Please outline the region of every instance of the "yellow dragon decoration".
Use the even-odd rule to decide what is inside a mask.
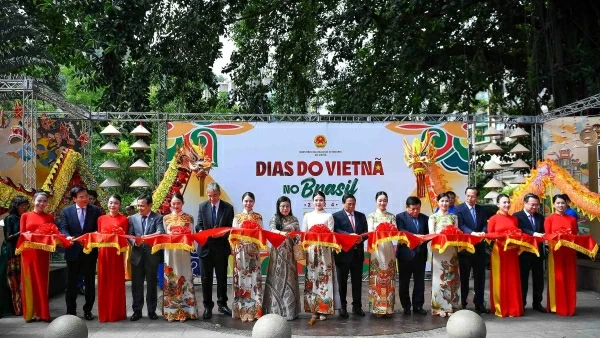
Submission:
[[[563,168],[551,159],[546,159],[543,161],[539,161],[535,169],[532,169],[531,174],[526,180],[525,184],[521,185],[513,192],[510,213],[522,210],[524,203],[524,196],[528,193],[533,193],[541,197],[545,196],[547,188],[555,188],[564,193],[568,193],[570,199],[573,205],[577,207],[579,212],[586,216],[591,220],[600,217],[600,195],[591,191],[584,185],[570,175],[568,171]]]
[[[437,194],[451,190],[451,188],[447,186],[447,182],[444,177],[444,171],[436,162],[436,151],[431,133],[426,132],[423,142],[416,136],[411,144],[404,137],[404,160],[408,167],[411,168],[416,178],[417,187],[416,192],[417,197],[422,198],[427,197],[433,211],[437,206]]]

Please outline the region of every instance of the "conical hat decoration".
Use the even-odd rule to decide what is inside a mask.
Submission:
[[[100,148],[100,151],[103,152],[119,152],[119,148],[113,143],[112,142],[108,142]]]
[[[150,166],[141,159],[138,159],[137,161],[132,164],[129,168],[135,170],[146,170],[150,169]]]
[[[129,135],[138,136],[150,136],[151,134],[150,130],[149,132],[141,123],[129,133],[131,134]]]
[[[104,188],[114,187],[118,187],[122,185],[112,178],[108,178],[100,184],[99,187]]]
[[[142,178],[141,177],[137,179],[129,186],[132,188],[149,187],[151,187],[151,185]]]
[[[107,160],[103,163],[100,166],[101,169],[111,170],[115,170],[120,168],[120,166],[114,161],[110,159],[108,160]]]
[[[138,140],[130,146],[131,149],[136,150],[148,150],[151,148],[141,139]]]
[[[119,130],[115,127],[113,125],[109,124],[108,126],[103,129],[100,133],[101,135],[106,136],[117,136],[121,134]]]

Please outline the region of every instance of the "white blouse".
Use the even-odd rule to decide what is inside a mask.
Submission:
[[[317,224],[325,224],[332,232],[334,229],[334,223],[333,216],[329,213],[323,210],[324,211],[314,211],[307,213],[303,216],[303,221],[301,231],[305,232],[309,231],[310,227]]]

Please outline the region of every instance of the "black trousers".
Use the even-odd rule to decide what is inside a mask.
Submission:
[[[132,308],[134,312],[138,312],[141,313],[144,305],[144,281],[146,281],[146,302],[148,313],[156,312],[157,304],[158,265],[158,260],[150,259],[144,255],[138,265],[131,264],[132,274],[132,288],[131,286],[133,301]]]
[[[347,305],[346,295],[347,297],[347,288],[348,276],[350,273],[352,288],[352,303],[353,309],[360,309],[362,305],[361,299],[362,283],[363,259],[361,259],[361,255],[358,254],[357,249],[353,249],[354,253],[352,260],[349,262],[336,262],[337,275],[341,304],[344,309]]]
[[[533,293],[533,305],[541,304],[543,298],[544,284],[544,274],[543,270],[544,264],[544,259],[528,252],[523,252],[519,256],[520,272],[523,303],[524,307],[526,304],[528,290],[529,272],[531,271],[532,275]]]
[[[484,306],[485,274],[485,266],[486,258],[485,243],[480,243],[475,246],[475,253],[471,254],[464,252],[459,253],[459,267],[461,287],[461,302],[464,308],[467,304],[467,296],[469,292],[469,285],[471,270],[473,270],[474,282],[474,289],[475,293],[473,303],[477,306]]]
[[[67,289],[65,298],[67,307],[67,314],[76,315],[77,307],[78,284],[79,284],[82,275],[85,282],[85,303],[83,307],[84,312],[91,312],[95,301],[95,291],[96,293],[95,279],[97,259],[97,249],[88,254],[80,253],[77,260],[67,260]]]
[[[213,251],[209,251],[205,257],[200,257],[202,269],[202,286],[203,302],[205,309],[211,309],[215,306],[212,300],[213,275],[213,271],[216,276],[217,284],[217,303],[219,306],[223,306],[227,305],[228,298],[227,295],[227,271],[229,255],[217,253]]]
[[[399,295],[402,307],[405,309],[416,308],[422,308],[424,304],[425,280],[425,273],[427,256],[418,253],[413,260],[398,259],[399,285]],[[412,303],[409,294],[409,288],[411,276],[412,276],[414,285],[413,284]]]

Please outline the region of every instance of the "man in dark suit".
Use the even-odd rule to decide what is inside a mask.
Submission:
[[[209,238],[205,245],[199,247],[199,255],[202,266],[202,287],[204,310],[203,319],[210,319],[212,316],[212,309],[214,306],[212,299],[213,275],[213,270],[216,276],[217,282],[217,297],[218,311],[228,316],[232,315],[231,309],[227,305],[227,275],[228,259],[231,252],[227,236],[217,238]],[[221,227],[231,227],[233,222],[234,210],[232,205],[220,199],[220,187],[215,181],[207,184],[206,191],[209,200],[200,204],[196,232]]]
[[[540,312],[546,313],[546,309],[541,303],[543,298],[544,282],[544,244],[539,244],[539,251],[540,255],[539,257],[532,253],[524,252],[519,255],[520,272],[523,303],[525,307],[528,290],[529,272],[531,271],[532,275],[533,289],[533,301],[532,308]],[[538,213],[540,205],[540,200],[537,195],[530,193],[524,197],[524,210],[516,212],[512,215],[517,218],[519,227],[523,232],[536,237],[542,237],[544,234],[544,216]]]
[[[334,255],[337,272],[341,302],[341,309],[338,311],[341,317],[348,318],[346,295],[347,295],[347,283],[349,272],[351,276],[353,306],[353,313],[360,316],[365,316],[361,302],[362,276],[364,256],[364,252],[363,237],[358,237],[357,242],[353,248],[347,252],[342,251]],[[363,213],[355,211],[356,199],[352,194],[347,194],[342,197],[343,206],[343,210],[337,212],[332,215],[334,219],[334,232],[345,234],[354,234],[361,235],[367,233],[368,227],[366,217]]]
[[[467,300],[471,270],[473,270],[475,295],[473,300],[477,312],[482,313],[491,313],[484,303],[485,275],[486,251],[484,242],[482,242],[475,246],[475,253],[471,254],[463,250],[459,254],[459,265],[461,288],[461,300],[463,309],[467,308]],[[455,209],[455,213],[458,217],[458,223],[460,228],[464,233],[476,236],[483,236],[487,231],[487,225],[488,217],[484,209],[476,203],[480,193],[476,187],[468,187],[465,191],[465,203],[458,205]]]
[[[136,321],[142,318],[142,309],[144,305],[144,281],[146,281],[146,303],[149,318],[153,320],[159,319],[156,313],[157,303],[158,266],[163,260],[164,253],[162,250],[152,254],[151,252],[152,248],[145,243],[133,245],[130,257],[132,277],[131,278],[132,283],[131,287],[133,302],[132,308],[134,312],[130,319],[132,321]],[[142,237],[148,235],[161,234],[165,233],[162,216],[151,211],[152,203],[152,198],[149,194],[137,198],[137,203],[138,213],[129,217],[129,235],[137,237]]]
[[[97,249],[92,250],[91,254],[84,254],[82,245],[74,241],[71,247],[65,249],[64,257],[67,263],[67,285],[66,298],[67,314],[76,315],[76,303],[78,291],[78,283],[83,275],[85,282],[85,303],[83,307],[85,320],[92,320],[93,316],[91,312],[95,299],[95,277],[98,254]],[[101,212],[99,208],[89,204],[89,196],[86,188],[77,186],[71,189],[70,194],[75,204],[65,207],[62,211],[60,227],[60,232],[66,236],[68,240],[72,240],[84,234],[97,231],[97,222]]]
[[[425,316],[428,312],[423,309],[425,286],[425,272],[427,259],[428,255],[427,244],[424,243],[411,250],[407,245],[403,244],[398,245],[396,253],[399,270],[399,294],[401,303],[404,309],[404,315],[411,315],[411,305],[414,312]],[[428,217],[420,212],[421,202],[419,198],[414,196],[409,196],[406,201],[406,211],[396,215],[396,223],[399,231],[404,231],[415,234],[418,236],[429,234],[428,223]],[[412,297],[412,303],[409,294],[409,286],[412,275],[414,282]]]

